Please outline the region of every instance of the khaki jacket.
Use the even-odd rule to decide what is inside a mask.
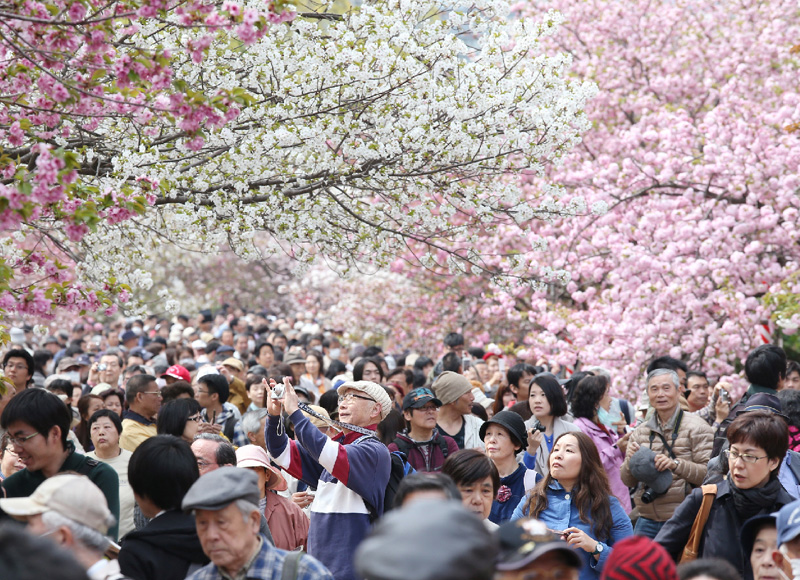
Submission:
[[[701,418],[695,414],[684,412],[674,445],[671,444],[678,408],[662,432],[657,424],[655,414],[633,431],[629,440],[643,447],[651,447],[654,452],[668,455],[661,438],[657,434],[650,445],[650,432],[661,432],[666,440],[672,447],[679,464],[673,471],[673,483],[666,493],[656,498],[652,503],[646,504],[641,501],[644,485],[640,487],[633,496],[640,515],[649,519],[660,522],[667,521],[676,509],[691,491],[693,486],[701,486],[707,471],[707,464],[711,457],[714,433],[710,426]],[[634,487],[639,483],[631,474],[629,467],[629,460],[634,450],[629,443],[626,457],[620,469],[621,480],[629,487]]]

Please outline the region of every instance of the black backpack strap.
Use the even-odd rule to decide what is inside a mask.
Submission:
[[[236,418],[233,414],[225,422],[223,428],[223,433],[228,439],[233,444],[235,430]]]
[[[397,446],[399,451],[402,452],[407,458],[410,447],[407,441],[399,437],[398,437],[392,442]]]
[[[293,551],[286,556],[284,560],[282,569],[281,580],[296,580],[298,576],[299,562],[303,555],[303,551]]]
[[[438,445],[442,452],[444,460],[448,457],[449,450],[447,443],[444,436],[439,432],[437,439]]]

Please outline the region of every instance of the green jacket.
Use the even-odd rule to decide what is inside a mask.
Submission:
[[[67,445],[70,452],[58,473],[73,472],[85,475],[100,488],[107,500],[109,509],[118,522],[120,513],[119,492],[119,479],[115,470],[107,464],[94,460],[76,452],[73,444],[68,441]],[[7,497],[29,497],[41,483],[46,479],[41,471],[30,472],[25,468],[2,481],[2,486],[5,490]],[[109,529],[108,535],[116,541],[118,534],[118,523]]]

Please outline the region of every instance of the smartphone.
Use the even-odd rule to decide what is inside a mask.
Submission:
[[[469,356],[466,356],[462,357],[462,371],[465,371],[470,368],[471,364],[471,359]]]
[[[498,364],[500,373],[504,373],[506,372],[506,368],[505,359],[503,358],[499,358],[498,360]]]

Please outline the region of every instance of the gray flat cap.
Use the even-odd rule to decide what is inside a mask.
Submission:
[[[190,488],[183,499],[182,506],[183,511],[199,509],[216,511],[224,508],[239,499],[245,500],[255,505],[259,505],[260,495],[258,485],[258,476],[251,470],[228,466],[210,472],[200,477]]]
[[[464,508],[460,502],[445,500],[421,500],[390,512],[378,522],[372,533],[360,544],[355,555],[355,566],[360,575],[370,580],[491,580],[498,551],[497,541],[477,516]]]
[[[650,449],[646,447],[642,447],[632,455],[629,461],[629,467],[632,476],[646,485],[652,488],[655,493],[660,494],[665,493],[671,486],[673,479],[673,472],[667,469],[663,471],[659,471],[655,468],[654,461],[656,454]]]

